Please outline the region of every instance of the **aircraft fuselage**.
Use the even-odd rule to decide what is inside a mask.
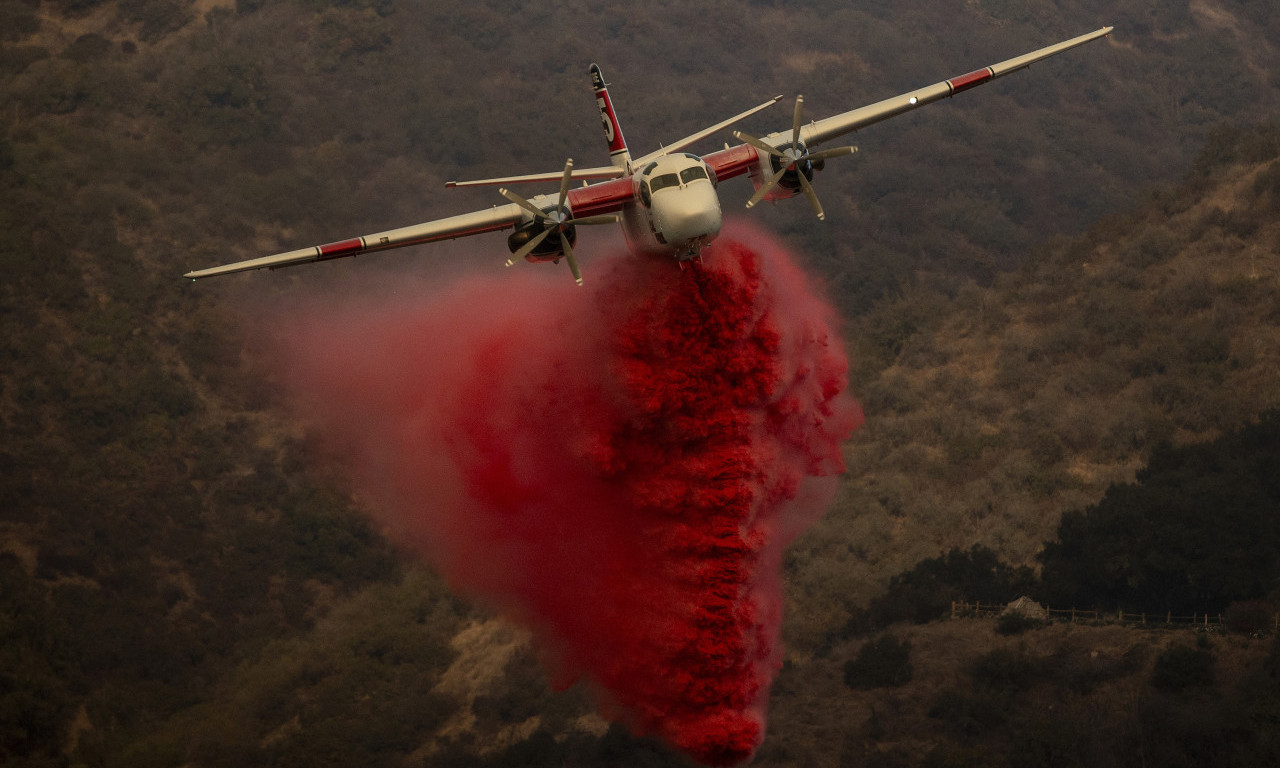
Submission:
[[[701,159],[692,154],[678,154],[663,157],[639,169],[632,177],[634,201],[621,210],[623,229],[630,251],[650,255],[670,255],[681,261],[695,258],[704,246],[718,236],[722,222],[722,212],[714,180],[715,176]]]

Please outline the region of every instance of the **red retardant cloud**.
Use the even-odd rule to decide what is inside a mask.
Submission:
[[[320,432],[349,468],[378,521],[400,542],[424,554],[458,591],[480,598],[533,630],[558,686],[589,679],[606,715],[626,722],[638,733],[656,735],[708,766],[731,766],[749,759],[763,738],[768,688],[780,664],[781,562],[784,548],[823,513],[842,468],[841,444],[863,420],[859,406],[845,393],[847,362],[834,314],[781,246],[757,231],[738,223],[684,270],[671,260],[630,256],[588,259],[586,289],[575,286],[564,266],[528,265],[455,284],[438,295],[313,308],[288,319],[278,354],[287,379]]]

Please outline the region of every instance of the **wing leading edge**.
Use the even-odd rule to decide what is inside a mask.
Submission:
[[[192,280],[263,268],[273,269],[301,264],[357,255],[424,243],[452,239],[515,227],[524,217],[524,211],[514,203],[485,210],[451,217],[379,233],[191,272],[183,276]]]
[[[815,145],[975,87],[1024,68],[1055,55],[1107,36],[1114,30],[1109,26],[1086,34],[953,78],[854,110],[816,121],[802,128],[800,139],[806,144]]]
[[[1060,53],[1109,35],[1114,27],[1108,26],[1092,32],[962,75],[863,107],[801,126],[799,138],[804,145],[813,146],[978,86]],[[721,180],[747,173],[757,164],[759,156],[757,149],[749,144],[740,144],[707,155],[703,158]],[[792,139],[792,130],[783,130],[763,137],[763,142],[779,147]]]

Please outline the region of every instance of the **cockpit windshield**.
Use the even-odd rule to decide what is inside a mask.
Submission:
[[[667,187],[678,186],[680,182],[676,173],[667,173],[655,177],[649,182],[651,193]]]
[[[708,179],[705,169],[701,166],[694,166],[681,171],[680,176],[682,183],[688,183],[700,179]]]
[[[669,187],[674,187],[701,179],[710,179],[704,167],[700,166],[694,166],[675,172],[662,174],[654,177],[648,182],[648,190],[650,194]]]

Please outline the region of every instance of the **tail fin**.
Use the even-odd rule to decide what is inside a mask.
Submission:
[[[610,98],[608,93],[606,84],[599,66],[593,63],[590,68],[592,83],[606,136],[608,141],[612,165],[624,169],[629,167],[631,158]]]

